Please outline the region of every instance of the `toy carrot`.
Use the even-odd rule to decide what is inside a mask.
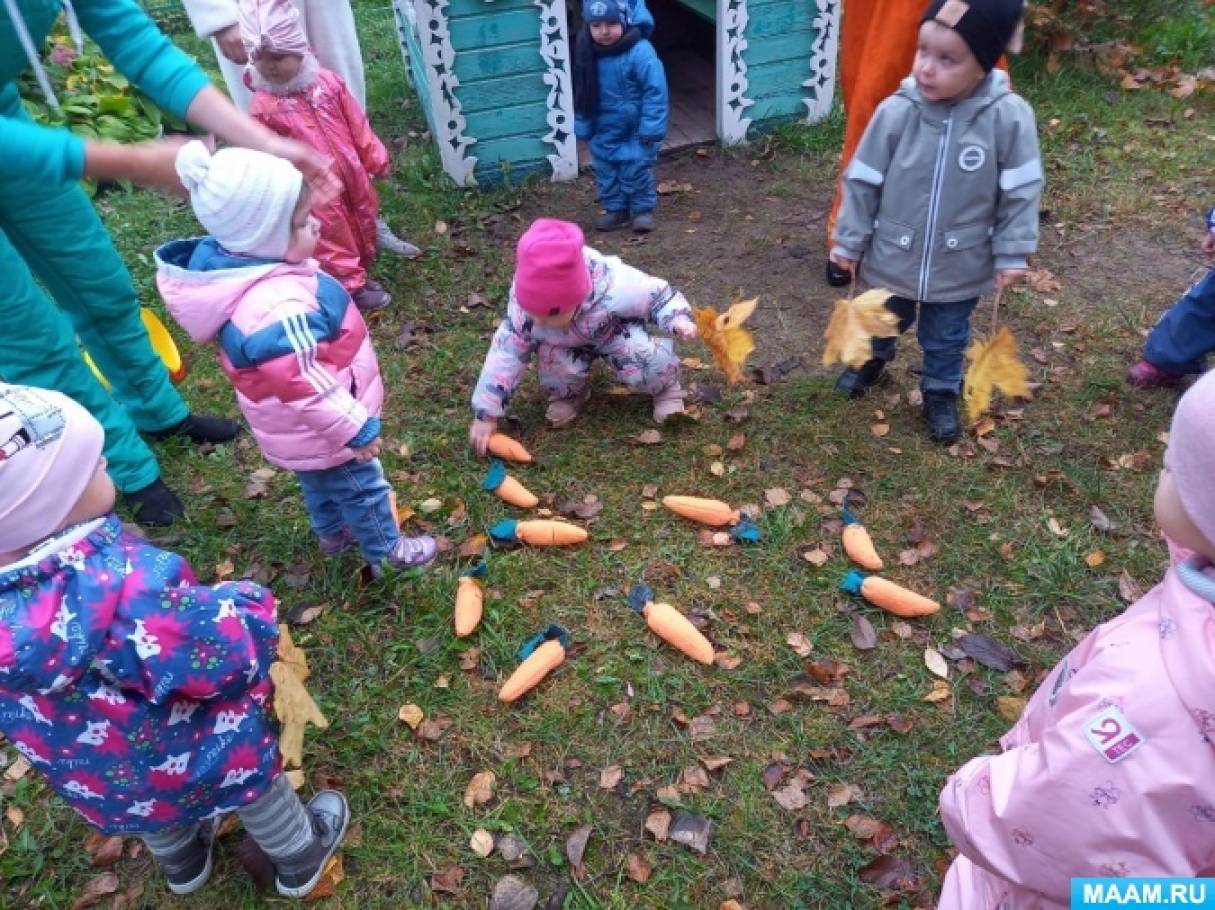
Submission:
[[[856,563],[866,569],[873,570],[881,570],[884,564],[877,552],[871,537],[866,529],[852,512],[846,508],[842,512],[844,524],[841,534],[843,547],[848,556]]]
[[[533,458],[529,451],[518,441],[504,434],[495,432],[490,437],[487,448],[491,453],[507,460],[520,463],[531,463]]]
[[[483,561],[460,575],[456,594],[454,612],[454,626],[457,637],[464,637],[474,632],[482,620],[484,603],[484,587],[483,580],[487,573],[487,564]]]
[[[757,542],[761,537],[759,529],[750,519],[723,501],[699,497],[679,495],[668,495],[663,498],[662,503],[670,510],[681,516],[712,527],[730,526],[730,535],[740,542]]]
[[[841,584],[841,590],[849,594],[862,596],[867,601],[893,614],[907,618],[919,617],[934,614],[940,610],[939,603],[878,576],[868,575],[857,570],[851,570]]]
[[[508,544],[520,542],[543,547],[575,545],[586,541],[588,537],[587,530],[564,521],[550,520],[532,520],[518,521],[507,519],[497,523],[489,529],[490,536],[497,544]]]
[[[511,703],[533,688],[563,661],[571,640],[569,632],[558,624],[551,624],[523,644],[518,653],[520,664],[502,686],[498,696],[501,702]]]
[[[495,458],[482,484],[482,488],[488,492],[492,492],[505,502],[524,508],[533,508],[538,505],[538,498],[513,477],[508,474],[504,464]]]
[[[693,659],[710,666],[715,658],[713,647],[703,634],[699,632],[685,616],[669,604],[654,601],[654,591],[644,584],[637,584],[629,594],[629,605],[632,610],[645,618],[648,626],[655,634]]]

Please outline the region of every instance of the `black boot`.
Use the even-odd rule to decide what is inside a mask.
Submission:
[[[240,425],[235,421],[220,417],[190,414],[180,422],[164,429],[146,433],[154,440],[161,441],[180,436],[199,444],[220,444],[232,441],[240,431]]]
[[[197,838],[180,851],[173,855],[157,857],[164,869],[169,889],[174,895],[187,895],[196,892],[206,884],[212,871],[212,849],[221,818],[218,816],[201,823]]]
[[[828,259],[826,263],[825,274],[827,283],[833,287],[843,287],[849,285],[852,280],[852,273],[839,267],[835,263]]]
[[[604,232],[611,231],[626,227],[631,224],[631,219],[628,211],[609,211],[594,220],[594,226],[595,230]]]
[[[886,361],[874,358],[863,364],[859,370],[851,367],[846,368],[839,376],[836,383],[836,389],[847,394],[854,399],[860,397],[879,380],[886,366]]]
[[[312,843],[299,854],[275,862],[276,878],[276,888],[281,895],[289,897],[304,897],[315,889],[329,860],[336,853],[345,834],[349,820],[349,809],[344,796],[339,791],[326,790],[316,794],[306,807],[312,822],[314,835]]]
[[[123,493],[123,500],[132,511],[137,524],[151,526],[166,526],[185,514],[184,505],[162,479],[159,478],[141,490]]]
[[[952,443],[957,440],[961,432],[958,408],[957,394],[943,391],[924,391],[923,396],[923,413],[927,423],[930,438],[934,441],[942,443]]]

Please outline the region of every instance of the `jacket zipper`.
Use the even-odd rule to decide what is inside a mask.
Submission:
[[[924,251],[920,272],[918,291],[918,301],[923,302],[927,297],[930,267],[934,244],[936,222],[939,214],[941,187],[944,175],[944,166],[952,131],[952,108],[944,123],[944,127],[938,147],[929,206]]]

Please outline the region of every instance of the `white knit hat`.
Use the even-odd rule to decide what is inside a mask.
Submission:
[[[303,176],[290,162],[262,152],[236,147],[224,148],[213,155],[202,142],[195,140],[184,144],[177,155],[175,167],[189,193],[196,217],[224,248],[233,253],[274,260],[284,259],[290,242],[292,216],[303,186]]]

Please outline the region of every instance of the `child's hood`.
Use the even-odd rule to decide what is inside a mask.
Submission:
[[[242,300],[254,286],[271,279],[300,277],[305,279],[315,273],[316,265],[313,260],[297,263],[261,260],[233,255],[223,250],[212,237],[203,237],[171,241],[156,250],[157,285],[169,311],[195,342],[212,340],[233,315]]]
[[[971,95],[958,102],[935,102],[924,99],[918,88],[914,75],[909,75],[902,80],[896,94],[927,110],[946,110],[952,108],[955,115],[973,115],[995,103],[1012,92],[1007,72],[995,68],[979,84]]]

